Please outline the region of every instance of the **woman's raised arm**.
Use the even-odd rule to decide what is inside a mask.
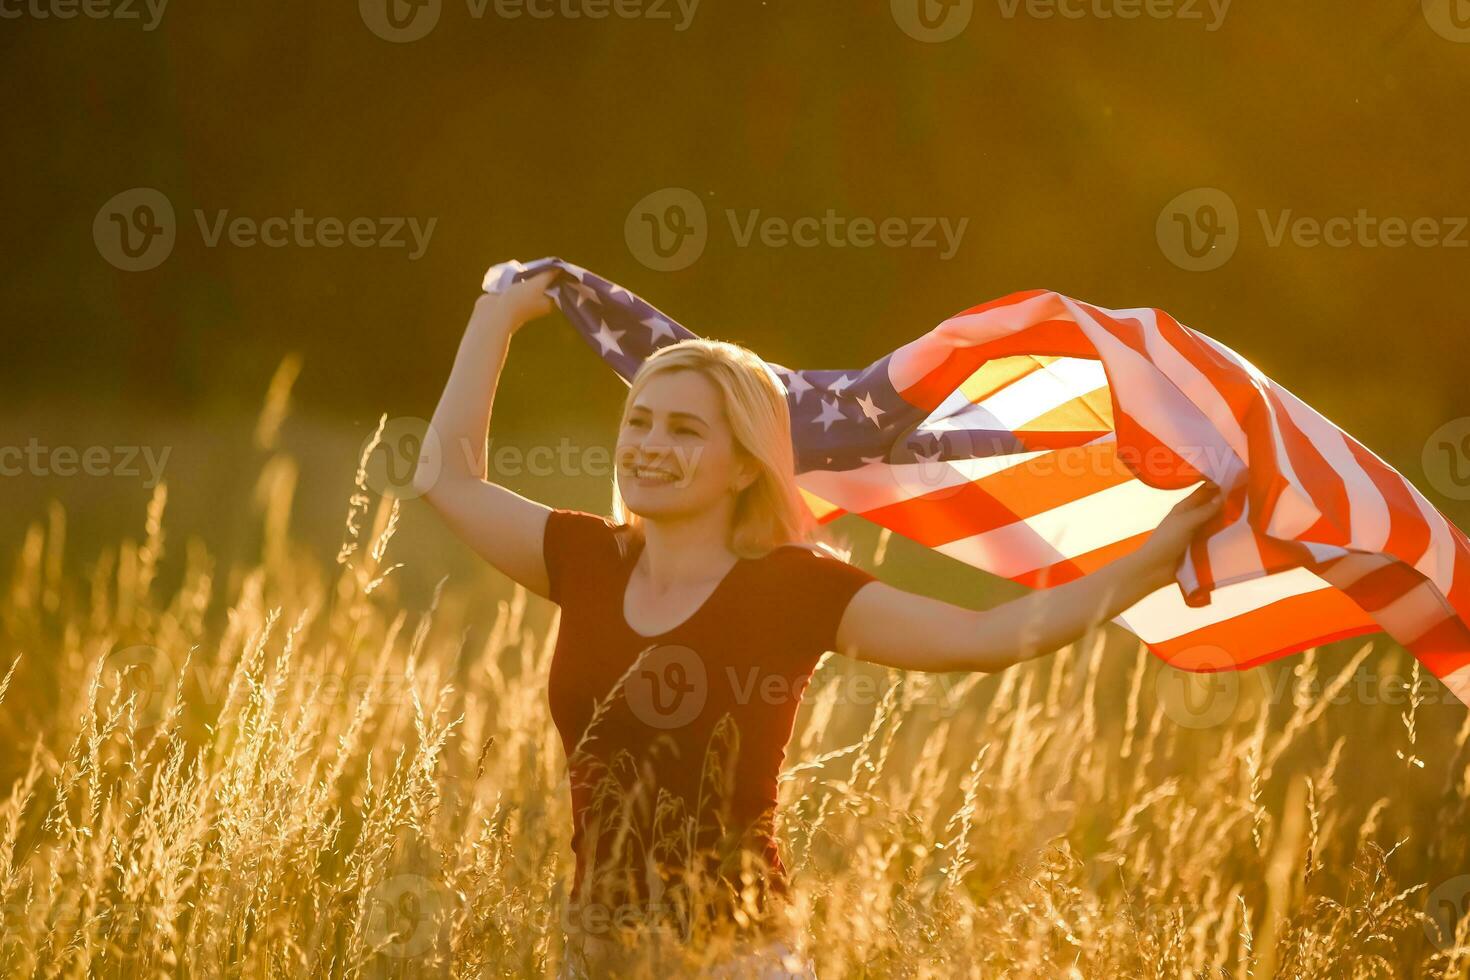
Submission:
[[[431,421],[426,447],[436,439],[441,463],[436,474],[431,467],[420,467],[413,488],[436,510],[454,532],[489,563],[537,595],[547,596],[548,578],[543,555],[543,535],[550,508],[487,480],[487,435],[495,392],[513,334],[524,324],[551,311],[551,302],[545,290],[555,272],[549,271],[515,284],[501,293],[480,295],[464,332],[451,373]]]
[[[1173,573],[1195,530],[1218,512],[1221,498],[1208,483],[1178,503],[1141,547],[1070,583],[1040,590],[987,610],[973,610],[895,588],[881,582],[870,582],[853,594],[837,630],[837,652],[886,666],[923,671],[994,671],[1049,653],[1082,637],[1090,628],[1121,613],[1141,599],[1173,582]]]

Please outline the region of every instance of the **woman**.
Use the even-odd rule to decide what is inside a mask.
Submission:
[[[654,956],[660,938],[720,937],[730,951],[720,966],[732,976],[814,976],[780,923],[787,883],[772,829],[778,776],[801,694],[818,658],[829,649],[887,667],[926,671],[995,671],[1058,649],[1169,583],[1193,531],[1219,509],[1219,496],[1206,486],[1179,503],[1141,547],[1082,578],[987,610],[972,610],[891,587],[817,543],[818,527],[796,488],[788,404],[779,383],[754,354],[738,345],[696,338],[662,348],[644,362],[630,384],[615,445],[614,519],[543,505],[486,480],[484,457],[452,449],[436,479],[415,485],[458,535],[496,568],[562,608],[547,693],[571,772],[576,872],[566,918],[569,962],[562,976],[608,971],[627,953],[625,937],[637,936],[640,956]],[[431,425],[444,447],[484,447],[496,385],[515,331],[551,310],[548,271],[478,300]]]

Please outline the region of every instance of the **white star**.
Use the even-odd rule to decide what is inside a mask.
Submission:
[[[563,263],[563,267],[573,276],[580,281],[585,281],[585,277],[588,273],[586,269],[572,263]]]
[[[859,457],[864,464],[869,464],[883,462],[885,458],[882,454],[874,457]]]
[[[938,462],[942,454],[942,446],[936,442],[933,455],[931,456],[926,455],[920,450],[915,449],[914,454],[916,458],[915,462],[933,463]]]
[[[870,419],[873,423],[881,428],[881,423],[878,422],[878,416],[886,413],[885,410],[879,409],[873,401],[870,392],[857,400],[862,407],[862,411],[865,416]]]
[[[660,317],[655,316],[642,320],[642,324],[649,328],[651,332],[650,342],[656,346],[659,342],[660,335],[667,335],[671,341],[677,339],[669,322]]]
[[[602,345],[603,354],[610,350],[623,356],[624,352],[616,342],[616,338],[621,337],[624,331],[612,331],[604,319],[600,323],[600,328],[592,337]]]
[[[824,431],[828,430],[833,422],[846,420],[846,416],[842,412],[836,401],[823,401],[823,411],[814,420],[814,422],[823,422]]]
[[[788,372],[787,377],[787,389],[794,395],[798,404],[802,394],[813,388],[800,373],[794,372]]]
[[[577,304],[578,308],[585,303],[590,302],[595,303],[599,302],[599,297],[593,289],[585,284],[579,282],[571,288],[578,294],[579,300]]]
[[[626,296],[630,303],[637,298],[624,287],[618,284],[614,283],[609,286],[609,294],[615,296],[619,294]]]
[[[854,379],[850,379],[844,374],[827,386],[829,391],[836,395],[841,395],[843,390],[852,383]]]

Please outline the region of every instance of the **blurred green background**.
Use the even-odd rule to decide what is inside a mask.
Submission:
[[[699,333],[738,341],[789,367],[861,367],[965,307],[1019,289],[1047,287],[1108,307],[1157,306],[1235,349],[1397,467],[1463,527],[1468,511],[1425,481],[1420,458],[1430,432],[1470,410],[1460,296],[1470,250],[1462,247],[1271,246],[1257,216],[1446,218],[1470,212],[1463,113],[1470,53],[1413,0],[1369,6],[1255,4],[1174,6],[1175,16],[1125,19],[1090,1],[1075,18],[1002,2],[975,4],[959,36],[937,43],[911,37],[902,4],[704,3],[666,18],[570,15],[509,17],[446,0],[422,39],[395,44],[374,33],[375,4],[169,5],[159,20],[39,16],[32,0],[0,21],[0,77],[6,88],[5,358],[0,358],[0,445],[168,447],[169,525],[225,548],[251,547],[253,482],[264,457],[249,441],[268,381],[286,354],[303,359],[281,443],[302,465],[292,532],[330,556],[337,544],[357,453],[379,416],[430,416],[485,267],[502,259],[562,255],[636,291]],[[624,388],[557,316],[516,337],[491,427],[498,443],[528,446],[562,437],[608,445]],[[0,553],[10,555],[49,497],[65,504],[83,557],[122,531],[139,534],[148,490],[141,477],[7,476]],[[739,246],[723,211],[749,216],[942,217],[969,223],[952,259],[933,248]],[[422,258],[400,248],[206,245],[194,211],[210,216],[411,217],[436,223]],[[1240,209],[1239,249],[1215,271],[1189,271],[1170,261],[1155,234],[1161,208],[1199,186],[1223,189]],[[693,190],[710,213],[709,245],[690,267],[666,273],[641,264],[624,235],[630,208],[669,186]],[[139,186],[162,191],[177,213],[177,243],[156,269],[130,273],[107,262],[93,237],[94,218],[113,196]],[[464,550],[415,510],[409,582],[473,568]],[[606,508],[606,479],[505,478],[507,485],[553,505]],[[944,588],[972,594],[979,575]],[[435,12],[396,3],[400,18]],[[845,517],[859,539],[876,531]],[[960,566],[929,554],[930,569]]]

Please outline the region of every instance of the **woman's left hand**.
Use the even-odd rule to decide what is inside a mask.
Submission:
[[[1162,587],[1173,580],[1174,571],[1199,527],[1218,514],[1223,503],[1224,496],[1215,485],[1206,483],[1188,496],[1179,501],[1138,550],[1137,554],[1157,587]]]

